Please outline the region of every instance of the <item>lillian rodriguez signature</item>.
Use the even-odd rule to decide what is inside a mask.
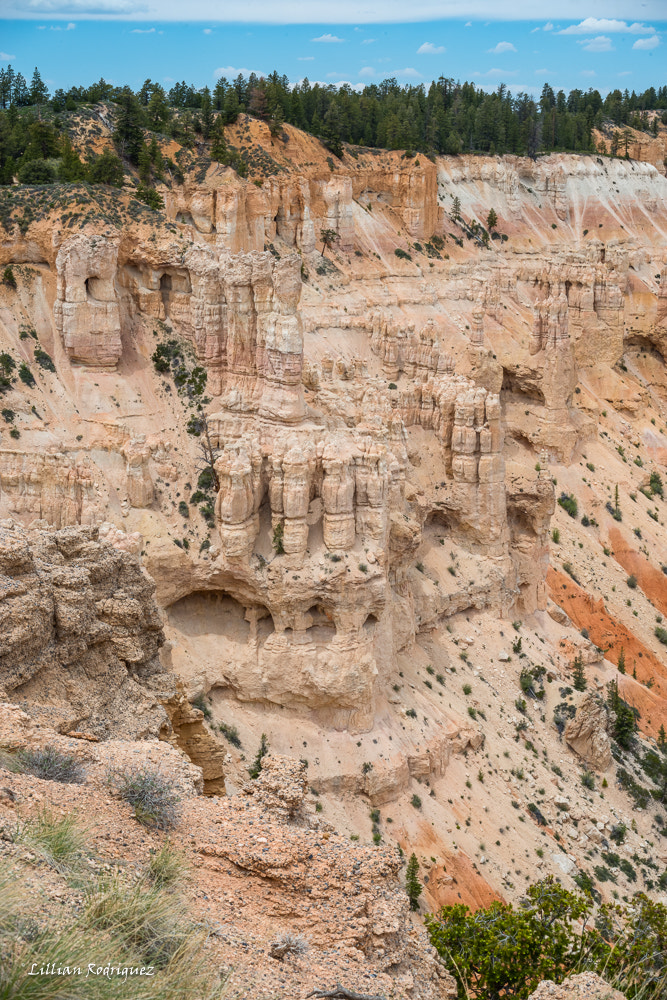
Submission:
[[[54,963],[48,963],[44,965],[33,963],[27,975],[34,976],[65,976],[89,978],[91,976],[98,976],[109,979],[120,978],[125,981],[132,977],[151,977],[155,975],[155,967],[151,966],[114,966],[110,964],[101,967],[92,962],[86,966],[72,965],[58,965]]]

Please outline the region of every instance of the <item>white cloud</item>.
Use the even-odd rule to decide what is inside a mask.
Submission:
[[[581,73],[582,76],[591,77],[595,77],[597,73],[593,70],[582,70]]]
[[[390,74],[391,76],[402,77],[421,78],[422,74],[418,72],[415,68],[411,67],[407,67],[407,68],[395,70]]]
[[[472,27],[472,23],[473,22],[469,21],[463,26],[466,27]]]
[[[603,52],[614,51],[614,48],[609,37],[601,35],[589,40],[577,42],[582,46],[585,51],[594,52],[598,53]]]
[[[318,37],[311,39],[312,42],[323,43],[341,43],[345,41],[344,39],[330,33],[326,33]]]
[[[530,33],[535,33],[540,31],[541,29],[539,26],[532,29]]]
[[[369,66],[363,66],[359,71],[359,76],[375,76],[376,72],[374,68]]]
[[[490,53],[497,54],[501,54],[507,52],[517,52],[517,50],[513,44],[509,42],[505,41],[501,41],[494,47],[486,51]]]
[[[77,29],[76,28],[76,24],[72,22],[69,22],[65,30],[69,31]]]
[[[305,56],[303,57],[297,57],[297,61],[314,61],[315,56]]]
[[[588,17],[578,24],[569,26],[557,33],[566,35],[575,34],[594,34],[598,32],[644,34],[655,34],[656,28],[637,22],[630,24],[623,20]]]
[[[258,76],[262,76],[264,75],[261,71],[248,69],[243,67],[239,68],[231,66],[227,66],[225,67],[220,67],[214,70],[214,76],[217,77],[223,76],[228,77],[235,77],[240,74],[246,77],[253,73]]]
[[[156,29],[153,27],[154,28],[146,29],[132,29],[131,33],[140,34],[148,34],[155,33]]]
[[[12,61],[16,59],[16,56],[12,54],[5,53],[0,51],[0,60],[5,61]]]
[[[46,30],[46,26],[44,25],[39,25],[37,28],[37,30]]]
[[[372,38],[367,38],[369,39],[363,39],[361,43],[362,44],[371,44],[375,43],[376,39]]]
[[[481,78],[500,77],[514,76],[518,75],[518,71],[509,71],[505,69],[493,68],[484,73],[478,71],[472,74],[473,76]]]
[[[208,28],[203,29],[203,31],[204,34],[208,35],[212,34],[212,29]]]
[[[657,47],[661,43],[657,35],[653,35],[652,37],[637,39],[632,46],[633,49],[638,50],[650,51]]]
[[[632,75],[631,71],[625,70],[627,71],[623,71],[618,74],[619,77],[623,77],[627,76]]]
[[[372,24],[406,23],[406,0],[352,0],[310,0],[305,18],[303,0],[248,0],[243,4],[221,4],[219,0],[188,0],[185,14],[182,0],[0,0],[4,18],[43,18],[47,15],[68,20],[86,18],[111,18],[156,21],[182,21],[186,15],[188,21],[209,24],[217,22],[292,24],[321,24],[324,31],[336,30],[331,25],[358,26]],[[465,0],[465,4],[451,0],[411,0],[408,19],[412,22],[430,22],[448,17],[461,17],[463,7],[469,20],[497,20],[500,5],[504,21],[523,20],[535,23],[536,7],[534,0],[504,0],[501,6],[497,0]],[[647,20],[663,20],[665,16],[665,0],[641,0],[641,4],[633,4],[628,0],[605,0],[604,9],[609,19],[628,17],[638,8]],[[558,18],[565,24],[581,21],[582,0],[548,0],[540,6],[538,16]],[[609,33],[610,29],[601,26],[592,28],[589,33]]]
[[[543,30],[546,32],[549,32],[553,30],[554,26],[552,22],[548,22],[545,26],[544,24]]]
[[[436,45],[430,42],[425,42],[417,49],[417,54],[440,54],[446,51],[445,47]]]
[[[550,70],[549,70],[545,68],[543,68],[535,70],[535,74],[538,75],[547,76],[552,75]]]
[[[13,9],[20,16],[35,14],[52,14],[56,16],[69,15],[75,15],[91,17],[102,16],[115,16],[124,17],[149,13],[149,4],[143,0],[14,0]]]

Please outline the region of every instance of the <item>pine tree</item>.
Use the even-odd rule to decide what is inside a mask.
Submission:
[[[608,686],[608,704],[616,716],[612,727],[612,736],[623,749],[630,749],[634,733],[636,729],[636,715],[634,709],[621,698],[618,691],[618,683],[615,679]]]
[[[210,155],[212,160],[221,163],[226,163],[228,153],[222,117],[217,117],[212,130],[212,141]]]
[[[495,211],[492,207],[488,214],[486,222],[486,227],[488,230],[490,232],[497,227],[498,223],[498,218]]]
[[[12,103],[19,107],[26,106],[30,100],[29,92],[26,81],[21,72],[16,74],[14,82],[12,97]]]
[[[581,654],[575,656],[573,667],[573,686],[576,691],[584,691],[587,686],[587,682],[583,665],[583,660]]]
[[[620,673],[625,674],[626,672],[625,655],[623,646],[621,646],[618,659],[617,668]]]
[[[249,770],[250,777],[255,780],[259,775],[262,769],[262,760],[268,753],[269,749],[266,734],[262,733],[261,735],[259,748],[255,758]]]
[[[30,92],[30,102],[35,105],[39,105],[47,102],[49,98],[49,93],[48,89],[42,80],[41,76],[37,67],[35,67],[31,83]]]
[[[667,734],[665,730],[664,724],[661,724],[659,731],[658,738],[658,744],[663,750],[667,744]]]
[[[130,89],[125,87],[118,99],[119,109],[114,136],[114,141],[119,152],[137,165],[140,152],[144,144],[143,131],[141,125],[141,108],[136,98]]]
[[[85,179],[86,169],[77,152],[72,146],[69,136],[65,134],[61,142],[61,161],[58,169],[59,179],[66,183],[72,183]]]
[[[422,886],[418,880],[419,864],[415,853],[413,852],[408,863],[406,873],[406,890],[410,903],[410,909],[416,911],[419,905],[418,900],[422,892]]]
[[[139,177],[143,183],[147,183],[150,181],[151,171],[151,159],[149,151],[146,145],[144,143],[140,149],[137,157]]]
[[[214,121],[210,91],[207,85],[202,92],[201,117],[202,134],[204,139],[208,140],[210,136]]]
[[[455,196],[453,200],[451,217],[454,222],[460,221],[461,216],[461,203],[459,197]]]

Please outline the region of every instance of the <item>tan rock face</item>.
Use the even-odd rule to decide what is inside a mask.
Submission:
[[[596,771],[605,771],[610,767],[612,760],[609,734],[610,726],[610,719],[608,707],[599,696],[591,692],[584,699],[578,707],[575,717],[568,722],[564,732],[565,742]]]
[[[625,995],[612,987],[595,973],[585,972],[566,978],[560,985],[548,980],[543,981],[528,1000],[625,1000]]]
[[[75,456],[61,452],[54,448],[46,453],[27,452],[22,450],[0,449],[0,513],[4,516],[17,516],[24,524],[40,519],[59,528],[79,524],[88,524],[100,520],[101,506],[94,484],[95,468],[87,459],[78,460]]]
[[[98,235],[89,237],[79,233],[61,245],[56,259],[57,279],[57,295],[54,312],[56,324],[63,338],[65,349],[72,362],[96,369],[114,369],[122,353],[119,306],[115,287],[118,253],[118,242]]]
[[[5,521],[0,530],[0,579],[4,582],[0,600],[0,629],[3,639],[0,655],[0,686],[34,716],[63,732],[81,728],[95,735],[156,735],[166,720],[159,703],[173,688],[173,679],[163,672],[157,654],[164,639],[159,613],[154,600],[154,586],[141,569],[138,558],[109,545],[100,544],[96,528],[77,528],[25,530]]]

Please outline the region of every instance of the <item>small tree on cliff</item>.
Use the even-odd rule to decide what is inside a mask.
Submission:
[[[410,903],[410,909],[414,911],[418,910],[418,899],[422,892],[422,886],[418,880],[419,864],[415,853],[413,852],[408,862],[406,874],[406,890]]]
[[[498,223],[498,219],[497,214],[493,208],[491,208],[488,214],[486,222],[486,227],[488,230],[490,232],[497,227]]]
[[[461,203],[460,199],[457,195],[453,200],[451,217],[454,222],[460,221],[461,217]]]
[[[323,228],[319,234],[323,244],[322,255],[323,257],[325,249],[332,247],[334,243],[339,242],[340,237],[336,230],[327,228]]]
[[[219,478],[215,466],[220,450],[212,444],[208,420],[205,414],[200,413],[191,417],[188,426],[188,432],[200,438],[199,447],[198,469],[200,473],[200,479],[205,472],[206,478],[216,493],[220,490]]]
[[[617,665],[617,668],[620,673],[625,674],[626,672],[625,654],[623,645],[620,649]]]
[[[584,691],[587,686],[587,682],[583,665],[583,660],[581,654],[578,654],[575,658],[573,665],[573,686],[576,691]]]
[[[249,770],[250,777],[255,780],[259,775],[262,769],[262,759],[268,754],[269,748],[266,734],[261,733],[260,744],[255,758]]]

